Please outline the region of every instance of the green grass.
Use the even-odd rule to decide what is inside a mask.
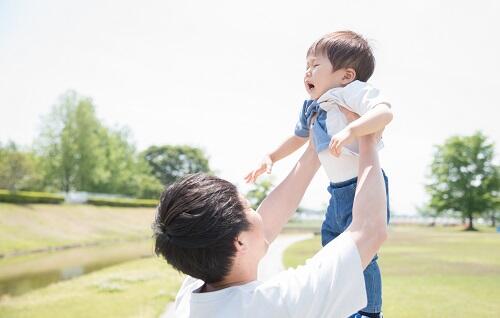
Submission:
[[[0,203],[0,254],[8,254],[68,245],[92,244],[120,240],[136,239],[151,236],[151,225],[155,211],[153,208],[133,208],[101,207],[85,205],[64,205],[36,204],[24,205]]]
[[[54,284],[17,297],[0,299],[0,317],[28,317],[33,318],[84,317],[158,317],[165,308],[166,304],[173,301],[183,278],[179,273],[167,265],[165,261],[157,258],[148,258],[133,261],[110,267],[75,279]]]
[[[382,271],[384,311],[385,317],[500,317],[500,235],[489,228],[481,228],[481,232],[465,232],[458,228],[394,226],[390,229],[389,239],[381,250],[379,262]],[[312,239],[297,243],[289,248],[284,255],[284,262],[289,268],[302,264],[320,248],[320,238],[317,236]]]
[[[299,220],[291,219],[285,226],[283,230],[283,232],[287,233],[292,232],[320,232],[322,221],[320,220]]]

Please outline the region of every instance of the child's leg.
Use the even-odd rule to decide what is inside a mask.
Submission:
[[[367,306],[360,311],[362,313],[380,313],[382,305],[382,286],[381,275],[379,267],[377,262],[378,256],[375,256],[371,263],[368,265],[364,271],[365,284],[367,296]]]
[[[334,233],[334,228],[337,228],[335,221],[334,214],[335,216],[335,203],[333,199],[333,196],[331,196],[325,217],[322,224],[321,231],[321,236],[322,246],[324,246],[331,241],[341,233],[335,232]],[[328,189],[330,190],[330,186]]]
[[[331,183],[327,190],[330,194],[330,198],[329,203],[321,229],[321,234],[322,246],[324,246],[342,233],[345,229],[339,224],[339,220],[338,216],[342,214],[339,210],[339,199],[333,194],[336,188],[336,184]],[[355,189],[355,180],[349,183]],[[351,205],[351,215],[352,213],[352,203]]]

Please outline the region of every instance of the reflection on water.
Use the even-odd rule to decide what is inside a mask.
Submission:
[[[64,268],[61,272],[61,279],[64,280],[79,276],[83,274],[84,273],[84,269],[82,266],[78,266],[76,267],[72,267]]]
[[[35,289],[40,288],[59,281],[66,280],[86,274],[112,265],[139,258],[153,256],[152,243],[149,239],[144,241],[140,241],[93,247],[77,248],[63,251],[35,254],[27,256],[12,257],[0,260],[0,297],[8,295],[13,296],[19,295]]]

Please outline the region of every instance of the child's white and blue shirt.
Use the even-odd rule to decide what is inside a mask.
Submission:
[[[383,97],[379,90],[365,82],[358,81],[354,81],[346,86],[331,89],[322,95],[317,101],[313,100],[306,100],[303,105],[300,116],[295,128],[295,135],[302,137],[309,137],[309,130],[313,129],[313,141],[320,160],[331,182],[340,182],[348,180],[357,176],[359,161],[359,150],[357,140],[348,145],[345,145],[340,156],[336,157],[329,153],[328,148],[332,136],[339,132],[347,126],[348,122],[339,107],[343,107],[361,116],[379,104],[387,104],[390,108],[390,103]],[[383,148],[383,141],[378,141],[377,150]],[[315,123],[311,126],[312,116],[317,113]]]

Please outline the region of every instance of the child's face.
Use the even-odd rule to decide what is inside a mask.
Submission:
[[[315,56],[310,54],[307,58],[307,69],[304,78],[304,82],[306,90],[312,99],[316,100],[328,90],[337,87],[344,86],[346,69],[342,69],[332,72],[333,68],[328,58],[324,55]]]

